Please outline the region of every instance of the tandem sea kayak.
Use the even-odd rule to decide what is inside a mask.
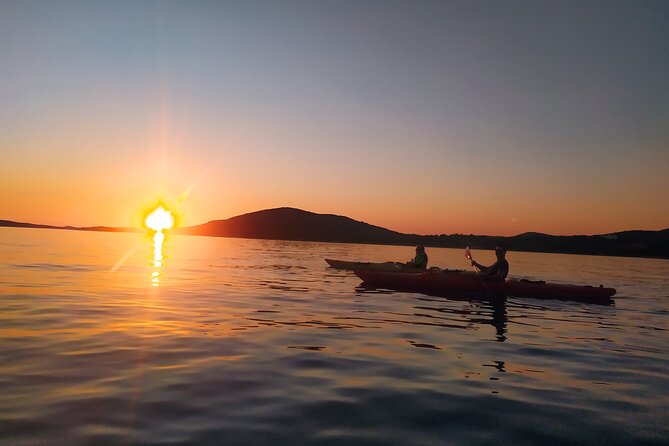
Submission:
[[[356,270],[381,271],[396,272],[424,272],[425,269],[414,268],[398,262],[384,262],[380,263],[366,262],[358,262],[330,259],[326,258],[325,260],[332,268],[355,271]]]
[[[611,302],[611,298],[617,291],[611,288],[563,284],[512,278],[497,282],[483,281],[476,273],[451,271],[414,273],[400,272],[373,271],[360,269],[353,272],[362,279],[365,284],[392,289],[414,291],[425,291],[442,293],[457,292],[462,292],[546,299],[565,299],[585,302],[602,303]]]

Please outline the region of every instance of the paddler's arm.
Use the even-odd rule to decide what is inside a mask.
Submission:
[[[479,269],[480,272],[484,274],[486,274],[489,270],[491,268],[482,265],[472,259],[471,262],[472,266],[474,266]]]
[[[407,267],[408,266],[416,268],[426,268],[428,262],[427,255],[423,254],[419,254],[413,259],[407,263]]]

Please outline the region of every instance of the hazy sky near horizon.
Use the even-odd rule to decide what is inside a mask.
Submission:
[[[317,212],[341,214],[400,231],[420,233],[479,233],[507,235],[530,231],[566,234],[669,228],[669,4],[665,1],[209,1],[77,1],[41,2],[0,0],[0,218],[50,224],[129,226],[140,224],[141,213],[160,199],[177,209],[182,224],[195,224],[265,208],[291,206]]]

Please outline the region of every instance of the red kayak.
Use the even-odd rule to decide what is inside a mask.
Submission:
[[[365,284],[402,290],[441,292],[439,293],[461,292],[526,297],[542,299],[564,299],[588,302],[610,302],[616,290],[611,288],[562,284],[511,278],[503,281],[485,281],[475,273],[467,272],[446,271],[417,273],[355,270],[355,274],[363,280]]]

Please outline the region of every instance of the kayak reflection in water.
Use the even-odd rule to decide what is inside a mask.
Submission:
[[[509,270],[509,262],[505,259],[506,249],[501,246],[497,246],[495,249],[497,260],[494,264],[488,267],[482,265],[472,259],[471,260],[471,265],[479,270],[479,276],[485,280],[498,281],[502,281],[507,277]]]
[[[404,265],[414,268],[426,269],[428,262],[428,257],[425,251],[425,247],[419,244],[416,248],[416,254],[414,258],[410,261]]]

